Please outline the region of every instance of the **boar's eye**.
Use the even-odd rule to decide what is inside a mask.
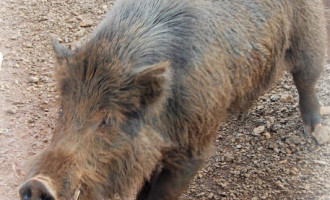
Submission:
[[[62,105],[59,109],[59,116],[62,117],[63,116],[63,112]]]
[[[115,118],[109,117],[110,116],[105,116],[107,117],[104,117],[102,121],[99,125],[99,128],[110,127],[114,126],[116,121]]]
[[[107,121],[107,118],[103,118],[102,122],[100,123],[99,128],[101,128],[105,126]]]

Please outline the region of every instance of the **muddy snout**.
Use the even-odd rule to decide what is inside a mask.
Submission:
[[[53,192],[52,185],[50,179],[46,177],[38,176],[39,177],[34,177],[28,180],[21,186],[19,190],[20,198],[22,200],[56,200],[54,190]]]

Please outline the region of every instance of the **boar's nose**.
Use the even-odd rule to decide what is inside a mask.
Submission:
[[[22,185],[19,190],[21,200],[55,200],[55,198],[51,191],[52,191],[51,188],[47,188],[49,187],[47,183],[46,183],[41,180],[36,179],[32,178]]]

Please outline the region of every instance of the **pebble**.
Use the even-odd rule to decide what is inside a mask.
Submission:
[[[297,145],[301,144],[301,138],[297,136],[293,135],[295,136],[289,137],[291,138],[286,139],[286,143],[289,144],[293,144]]]
[[[291,174],[293,175],[297,175],[299,170],[295,167],[293,167],[290,171]]]
[[[266,193],[261,196],[259,197],[264,200],[268,198],[268,193]]]
[[[282,189],[284,189],[284,186],[281,181],[276,181],[276,185]]]
[[[80,27],[88,27],[92,26],[92,22],[89,20],[83,20],[82,22],[81,20]]]
[[[293,96],[288,94],[283,94],[280,99],[281,102],[284,103],[289,103],[293,101]]]
[[[279,100],[280,99],[279,95],[274,94],[274,96],[273,94],[270,98],[272,102],[275,102]]]
[[[0,134],[8,134],[9,133],[9,129],[0,129]]]
[[[263,150],[263,147],[258,147],[257,150],[259,151]]]
[[[201,197],[205,195],[205,192],[202,192],[196,195],[197,197]]]
[[[76,36],[80,38],[84,36],[86,34],[86,30],[84,29],[79,30],[76,34]]]
[[[212,199],[214,196],[215,195],[211,192],[207,197],[210,199]]]
[[[274,149],[278,147],[278,146],[275,142],[271,142],[271,144],[270,142],[268,148],[270,149]]]
[[[264,133],[265,127],[266,126],[260,125],[262,126],[258,126],[258,127],[253,129],[253,134],[256,135],[260,135],[263,131]]]
[[[105,12],[106,11],[108,10],[108,6],[107,5],[103,5],[102,8]]]
[[[0,71],[1,69],[3,59],[3,55],[0,51]]]
[[[275,122],[275,118],[273,117],[268,117],[269,122],[272,124]]]
[[[312,135],[316,140],[319,145],[325,144],[329,142],[330,142],[330,127],[326,126],[324,126],[320,125],[315,128],[314,132],[312,132]]]
[[[13,106],[6,111],[7,114],[12,114],[10,115],[16,114],[16,113],[18,109],[16,106]]]
[[[271,139],[271,134],[267,131],[262,134],[266,137],[264,138],[268,140]]]
[[[39,82],[39,78],[32,76],[30,77],[28,77],[28,82],[31,83],[38,83]]]
[[[276,131],[281,130],[282,126],[279,124],[273,124],[275,125],[271,126],[270,131],[273,132],[278,132]]]
[[[319,165],[323,166],[327,165],[327,162],[325,161],[324,161],[317,160],[313,162]]]
[[[329,116],[330,114],[330,106],[323,106],[325,107],[321,107],[320,112],[321,115],[324,116]]]
[[[287,163],[287,161],[285,158],[284,160],[282,160],[278,163],[283,164]]]

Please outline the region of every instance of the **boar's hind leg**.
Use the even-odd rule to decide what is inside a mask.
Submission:
[[[193,178],[196,173],[202,165],[203,161],[202,159],[195,159],[190,156],[182,155],[180,153],[175,155],[176,159],[174,160],[168,160],[164,161],[162,169],[154,174],[150,181],[145,184],[141,191],[138,195],[137,200],[174,200],[178,199],[182,192],[183,192],[188,188],[189,184]]]
[[[291,47],[287,52],[286,58],[291,68],[294,81],[299,94],[299,104],[304,127],[305,134],[313,132],[316,125],[320,124],[321,120],[320,113],[320,106],[315,89],[315,85],[322,71],[323,66],[325,62],[325,48],[324,44],[325,42],[322,24],[322,17],[310,17],[312,16],[305,17],[297,15],[296,26],[291,39]],[[300,13],[300,15],[313,12],[312,8],[307,8],[308,11]]]
[[[295,65],[292,72],[293,78],[298,91],[299,97],[299,105],[302,118],[304,125],[304,131],[306,135],[307,135],[314,131],[316,125],[320,124],[321,120],[320,113],[320,106],[319,101],[316,94],[315,87],[318,78],[321,72],[322,66],[321,58],[313,58],[313,55],[307,48],[306,51],[302,51],[297,54],[300,58],[295,59],[302,59],[296,63],[300,65]]]

